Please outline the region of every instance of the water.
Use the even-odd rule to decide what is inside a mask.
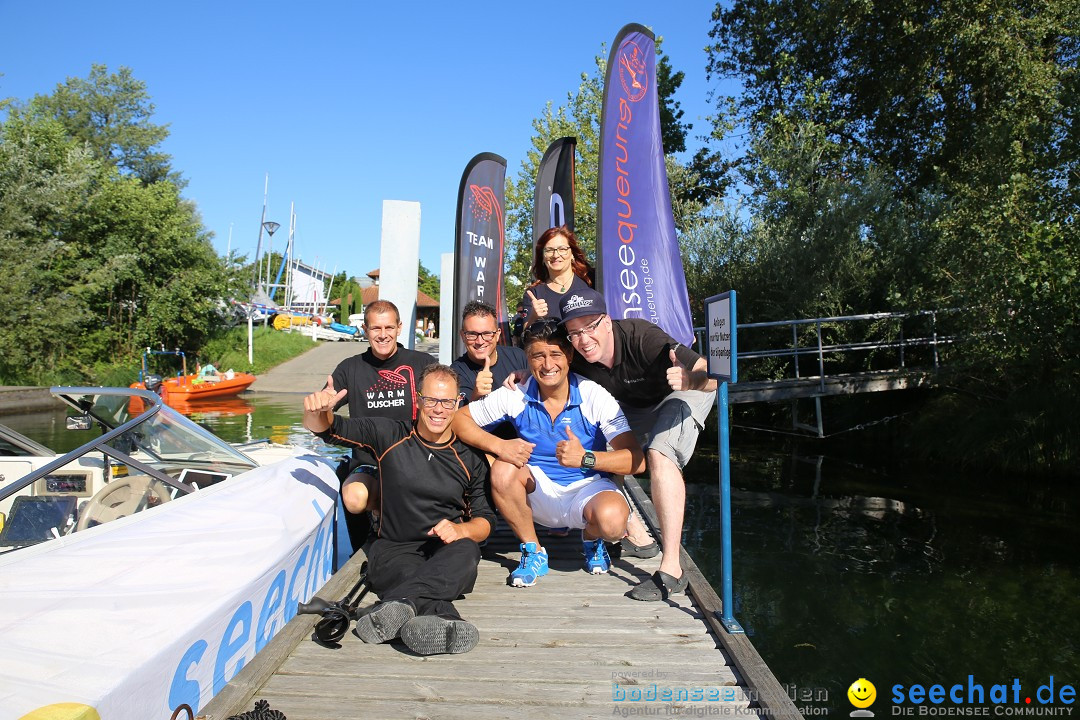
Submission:
[[[891,467],[845,462],[834,445],[832,456],[810,456],[819,446],[792,447],[736,429],[732,437],[733,520],[735,615],[778,678],[814,715],[845,716],[853,709],[844,693],[857,678],[867,678],[878,688],[877,716],[888,715],[893,686],[967,684],[969,675],[986,688],[1018,679],[1028,696],[1053,675],[1056,686],[1080,684],[1080,489],[1066,482],[963,477],[944,468],[934,474],[916,474]],[[300,426],[301,395],[250,395],[189,414],[229,442],[263,438],[327,450]],[[716,457],[706,435],[689,470],[685,546],[717,589],[720,581],[720,539]],[[45,444],[74,448],[86,440],[85,434],[64,431],[63,415],[37,414],[0,420]]]

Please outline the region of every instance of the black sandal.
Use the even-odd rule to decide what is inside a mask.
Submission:
[[[633,599],[641,601],[654,601],[667,600],[671,595],[684,592],[688,584],[688,579],[685,573],[678,579],[668,574],[658,570],[651,576],[629,591],[628,596]]]
[[[630,557],[646,559],[654,557],[659,554],[660,548],[657,542],[653,541],[646,545],[637,545],[628,537],[623,537],[620,542],[622,557]]]

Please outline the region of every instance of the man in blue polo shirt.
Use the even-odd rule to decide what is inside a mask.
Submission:
[[[547,551],[538,542],[534,521],[550,527],[581,528],[586,569],[593,574],[606,573],[611,565],[603,541],[618,542],[625,534],[630,507],[608,473],[631,474],[644,469],[643,453],[615,399],[599,385],[568,372],[574,350],[557,320],[546,318],[533,323],[524,332],[525,353],[531,378],[514,390],[502,387],[462,409],[455,418],[453,428],[462,440],[499,458],[492,466],[491,481],[495,505],[520,540],[522,553],[519,567],[510,573],[510,585],[527,588],[548,572]],[[500,439],[481,428],[502,420],[511,420],[518,433],[518,439]]]

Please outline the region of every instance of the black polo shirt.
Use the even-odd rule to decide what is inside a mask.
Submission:
[[[638,319],[613,320],[614,347],[613,364],[610,369],[599,363],[588,363],[579,353],[575,353],[570,367],[573,371],[596,382],[606,389],[621,403],[638,408],[652,407],[660,402],[672,392],[665,374],[672,365],[669,354],[670,349],[677,346],[676,355],[686,368],[692,368],[702,358],[696,352],[678,343],[659,327],[649,321]]]

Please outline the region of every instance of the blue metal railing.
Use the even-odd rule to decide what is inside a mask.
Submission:
[[[888,312],[738,324],[737,328],[740,333],[738,358],[739,362],[769,358],[790,358],[794,378],[817,377],[823,385],[827,374],[827,360],[857,352],[896,351],[899,369],[906,368],[912,348],[929,348],[932,355],[932,366],[936,370],[940,367],[940,348],[955,341],[953,337],[938,334],[938,314],[957,312],[950,309],[906,312]],[[848,323],[886,321],[886,327],[895,322],[895,335],[877,340],[863,340],[851,342],[827,342],[824,330]],[[780,347],[747,350],[746,332],[750,330],[787,327],[791,328],[791,344]],[[910,336],[905,331],[905,321],[911,321],[925,317],[929,325],[922,334]],[[800,367],[800,357],[816,357],[816,376],[804,376],[804,367]],[[704,346],[704,327],[694,327],[699,349]],[[812,326],[814,331],[810,338],[798,330]]]

